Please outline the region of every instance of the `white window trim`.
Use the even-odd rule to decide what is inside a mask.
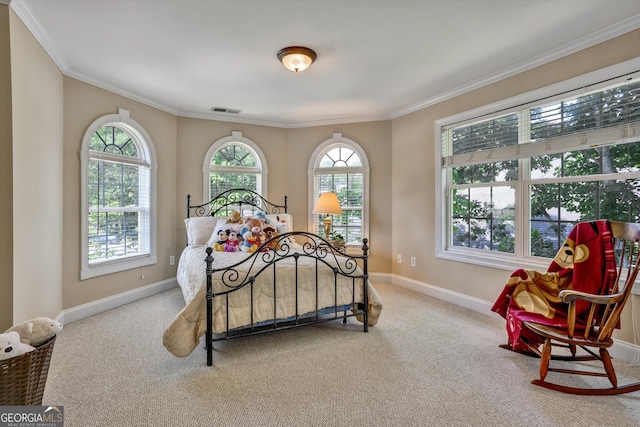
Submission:
[[[534,257],[525,257],[518,253],[518,242],[516,242],[516,254],[504,254],[495,252],[483,251],[459,247],[447,248],[447,234],[449,214],[448,209],[450,205],[446,188],[446,173],[441,164],[441,131],[442,127],[489,114],[495,111],[504,112],[511,108],[518,110],[526,108],[526,104],[561,93],[563,98],[569,96],[568,91],[580,92],[582,87],[595,84],[600,81],[636,71],[640,68],[640,57],[612,66],[514,97],[438,120],[434,122],[435,172],[435,256],[438,258],[512,271],[519,268],[525,268],[546,271],[550,262],[548,258]],[[523,192],[516,188],[516,206],[521,206],[515,220],[516,236],[524,236],[528,234],[524,232],[525,217],[523,208],[525,205],[520,198]],[[523,185],[523,177],[520,176],[519,185]]]
[[[267,193],[267,178],[268,174],[266,158],[258,146],[251,140],[242,136],[242,132],[236,131],[232,131],[232,135],[217,140],[209,149],[205,155],[203,165],[203,203],[210,201],[216,195],[211,195],[210,182],[211,163],[213,155],[220,149],[227,145],[234,143],[240,143],[246,146],[258,160],[260,163],[260,195],[264,198],[268,200]],[[242,172],[242,167],[235,167],[229,172]]]
[[[365,152],[359,144],[348,138],[343,137],[342,133],[333,133],[332,138],[325,141],[316,148],[310,158],[308,169],[308,193],[309,197],[308,204],[308,226],[307,230],[314,230],[314,215],[312,212],[314,208],[314,177],[321,159],[320,155],[329,150],[332,146],[341,144],[348,146],[358,154],[363,166],[356,168],[344,168],[344,171],[355,172],[359,172],[363,174],[363,196],[364,200],[362,226],[362,238],[369,238],[369,206],[370,202],[369,193],[370,195],[369,179],[370,171],[368,159]],[[339,173],[341,168],[334,168],[335,171]]]
[[[79,153],[81,164],[81,259],[80,280],[118,272],[157,263],[157,212],[156,205],[157,159],[154,145],[150,137],[141,125],[130,117],[129,111],[119,108],[117,114],[106,115],[95,120],[87,129],[83,137],[81,149]],[[142,157],[150,167],[150,200],[149,225],[150,229],[149,238],[149,254],[130,256],[112,259],[90,265],[88,258],[88,231],[87,227],[89,210],[88,205],[88,182],[89,148],[93,134],[100,128],[109,125],[114,125],[120,127],[124,127],[139,140],[146,144],[135,145],[143,150]]]

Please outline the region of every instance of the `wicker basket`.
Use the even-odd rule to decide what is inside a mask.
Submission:
[[[19,405],[30,406],[38,406],[42,404],[42,399],[48,373],[50,361],[56,337],[54,336],[34,350],[19,356],[0,361],[0,406],[15,406]]]

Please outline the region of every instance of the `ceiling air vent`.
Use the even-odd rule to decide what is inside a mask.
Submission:
[[[223,107],[214,107],[216,106],[212,107],[210,111],[216,113],[218,113],[239,114],[242,110],[229,108]]]

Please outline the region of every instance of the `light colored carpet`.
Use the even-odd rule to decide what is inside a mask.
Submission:
[[[529,384],[537,376],[538,360],[498,348],[507,339],[503,321],[389,284],[375,283],[385,305],[379,323],[365,334],[354,318],[346,325],[336,322],[215,343],[214,366],[207,368],[204,348],[198,348],[187,358],[176,358],[162,346],[162,332],[185,303],[177,288],[65,326],[56,340],[43,404],[64,406],[66,426],[327,426],[340,425],[363,426],[636,426],[640,424],[640,392],[614,397],[583,397],[563,394]],[[615,361],[620,383],[640,380],[640,368]]]

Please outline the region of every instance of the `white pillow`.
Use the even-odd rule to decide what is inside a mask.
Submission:
[[[215,227],[212,232],[208,237],[208,239],[204,245],[208,247],[213,247],[214,243],[218,242],[218,234],[220,230],[232,230],[238,233],[244,226],[244,224],[232,223],[227,223],[227,218],[220,218],[217,222]]]
[[[197,217],[187,218],[184,220],[187,234],[187,243],[189,246],[200,245],[204,245],[210,237],[215,227],[219,220],[219,218],[208,216],[204,217]]]

